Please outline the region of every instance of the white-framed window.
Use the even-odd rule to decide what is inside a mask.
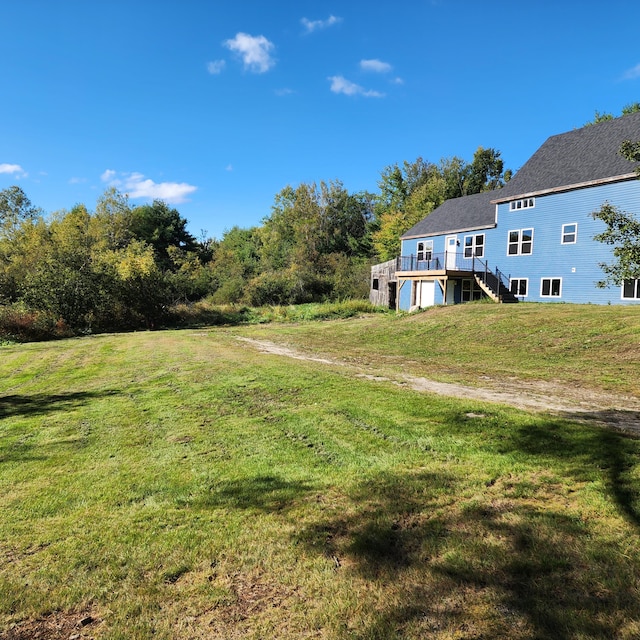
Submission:
[[[479,300],[484,296],[483,292],[478,285],[475,280],[465,279],[462,282],[461,298],[462,302],[469,302],[473,300]]]
[[[464,237],[464,258],[470,258],[474,257],[482,258],[484,255],[484,242],[485,238],[484,234],[477,234],[475,235],[469,235]]]
[[[561,297],[562,283],[562,278],[541,278],[541,291],[540,293],[541,297]]]
[[[532,227],[528,229],[512,230],[508,231],[508,255],[527,255],[532,253],[533,247],[533,237],[534,231]]]
[[[562,226],[561,244],[575,244],[577,241],[577,233],[578,227],[577,223],[569,223]]]
[[[510,211],[514,211],[531,208],[535,208],[535,198],[526,198],[510,202]]]
[[[640,300],[640,279],[628,279],[624,281],[622,289],[622,299]]]
[[[514,295],[518,297],[527,297],[528,293],[528,278],[510,278],[510,292]]]
[[[419,241],[417,244],[417,261],[427,261],[432,259],[433,245],[433,240],[427,240],[425,241]]]

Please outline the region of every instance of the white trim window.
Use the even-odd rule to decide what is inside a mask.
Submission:
[[[562,278],[541,278],[541,284],[540,297],[549,297],[560,298],[562,290]]]
[[[575,244],[577,241],[578,223],[568,223],[562,225],[561,244]]]
[[[622,291],[622,299],[633,300],[640,300],[640,279],[626,279],[623,284]]]
[[[510,202],[510,211],[516,211],[524,209],[533,208],[535,207],[535,198],[526,198]]]
[[[510,291],[514,296],[521,297],[527,297],[528,293],[528,278],[510,278]]]
[[[533,239],[534,231],[532,227],[528,229],[512,230],[508,231],[508,247],[507,251],[508,255],[527,255],[532,254],[533,248]]]
[[[475,280],[463,279],[461,283],[461,302],[468,302],[481,299],[485,295]]]
[[[485,234],[477,234],[475,235],[469,235],[464,237],[464,258],[470,258],[475,257],[482,258],[484,255]]]
[[[428,261],[432,259],[433,245],[433,240],[428,240],[426,241],[419,241],[417,244],[417,261]]]

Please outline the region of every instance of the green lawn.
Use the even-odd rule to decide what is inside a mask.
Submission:
[[[541,638],[640,638],[640,441],[609,430],[500,406],[442,398],[354,376],[351,369],[263,354],[236,338],[240,335],[282,342],[344,359],[473,383],[472,363],[487,375],[545,379],[570,373],[572,383],[637,395],[640,366],[640,310],[562,305],[469,305],[406,317],[378,316],[337,321],[107,335],[43,343],[0,347],[0,639],[28,638],[53,620],[92,618],[74,633],[93,638],[253,638],[402,639]],[[456,330],[462,335],[464,348],[454,348]],[[545,321],[538,309],[554,307]]]

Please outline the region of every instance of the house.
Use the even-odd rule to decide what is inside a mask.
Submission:
[[[640,181],[635,171],[638,165],[623,158],[618,151],[624,140],[640,141],[640,112],[550,137],[502,189],[448,200],[401,236],[401,255],[395,263],[394,288],[398,309],[409,310],[439,304],[459,303],[488,297],[501,302],[531,301],[612,304],[640,303],[640,280],[626,281],[623,286],[598,288],[596,283],[604,278],[599,264],[613,262],[612,247],[594,240],[594,236],[605,229],[605,224],[590,215],[606,202],[640,216]],[[376,277],[372,269],[372,285]]]

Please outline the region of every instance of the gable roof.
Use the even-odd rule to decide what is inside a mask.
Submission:
[[[629,162],[619,154],[620,145],[626,140],[640,141],[640,112],[550,137],[532,156],[504,188],[497,190],[448,200],[402,235],[402,239],[467,231],[495,226],[495,203],[513,200],[519,197],[577,188],[605,182],[636,178],[635,170],[640,164]]]
[[[416,237],[468,231],[474,229],[495,227],[495,206],[490,202],[497,197],[501,190],[497,190],[451,199],[446,201],[402,235],[400,239],[407,239]]]
[[[638,112],[550,137],[534,154],[500,192],[495,201],[502,201],[524,195],[575,188],[596,183],[635,177],[633,173],[640,163],[632,163],[620,155],[619,150],[623,140],[640,140],[640,112]]]

